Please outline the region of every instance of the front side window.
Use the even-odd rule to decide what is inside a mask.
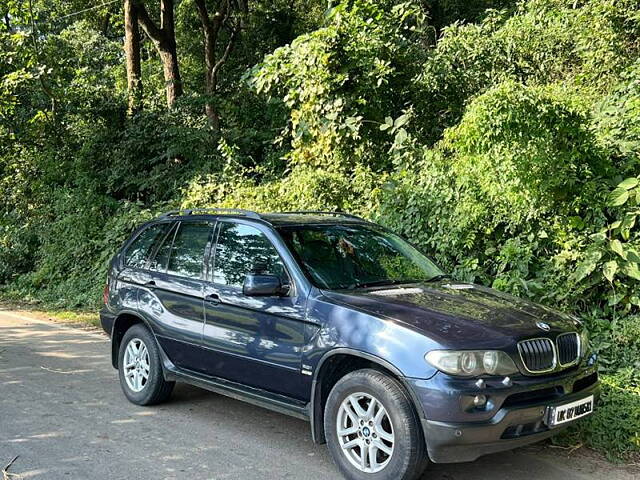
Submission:
[[[246,225],[229,223],[224,222],[220,226],[217,243],[213,260],[214,264],[212,281],[218,284],[238,287],[242,287],[246,276],[250,274],[277,275],[283,284],[288,283],[286,270],[275,248],[264,234],[254,227]]]
[[[399,236],[365,225],[304,225],[279,228],[279,232],[316,286],[328,289],[347,289],[364,288],[372,286],[424,282],[440,277],[444,274],[434,263]]]
[[[206,223],[190,223],[186,222],[180,224],[172,245],[168,262],[167,273],[180,276],[194,278],[200,278],[204,263],[205,252],[212,228],[210,224]]]
[[[141,232],[128,248],[125,254],[125,264],[127,267],[138,268],[144,268],[145,264],[155,245],[159,242],[167,227],[167,223],[151,225]]]

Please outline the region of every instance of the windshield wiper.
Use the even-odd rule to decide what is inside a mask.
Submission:
[[[387,279],[382,280],[378,280],[369,282],[365,282],[361,283],[355,285],[354,288],[366,288],[376,286],[381,286],[403,284],[416,283],[420,283],[422,280],[410,279],[395,280]]]
[[[428,282],[433,282],[452,278],[452,276],[448,274],[438,274],[425,281]]]

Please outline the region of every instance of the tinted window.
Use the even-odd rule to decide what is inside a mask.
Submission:
[[[171,250],[167,273],[186,277],[199,278],[202,270],[205,252],[211,229],[211,225],[207,223],[181,223],[174,240]]]
[[[150,263],[149,268],[156,271],[166,271],[169,257],[173,243],[177,226],[177,224],[173,224],[169,233],[165,237],[163,243],[157,251],[154,257]]]
[[[161,240],[162,235],[166,230],[167,224],[155,224],[142,231],[129,247],[125,255],[125,265],[134,268],[144,268],[147,260],[157,242]]]
[[[303,267],[316,285],[321,288],[336,289],[346,289],[363,288],[372,286],[423,282],[442,277],[443,272],[425,256],[397,235],[366,226],[354,225],[311,225],[309,226],[283,227],[278,230],[285,241],[298,258]]]
[[[248,273],[278,275],[283,283],[288,283],[285,268],[275,248],[262,232],[253,227],[241,224],[221,223],[214,259],[215,265],[213,271],[213,282],[220,284],[241,287]]]

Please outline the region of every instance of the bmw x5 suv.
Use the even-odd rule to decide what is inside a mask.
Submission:
[[[463,462],[544,439],[592,412],[599,392],[596,365],[583,325],[571,316],[479,285],[455,282],[408,242],[384,228],[354,216],[331,212],[295,212],[266,214],[237,210],[210,209],[167,213],[137,229],[111,262],[101,323],[112,339],[112,363],[119,371],[120,384],[129,401],[144,406],[167,400],[177,380],[310,421],[313,441],[326,444],[339,470],[348,479],[413,479],[419,477],[428,462]]]

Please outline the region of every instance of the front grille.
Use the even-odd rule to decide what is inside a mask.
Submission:
[[[552,341],[547,338],[538,338],[523,341],[518,344],[518,348],[523,362],[528,371],[532,373],[540,373],[550,371],[554,369],[556,364],[555,353],[554,347]]]
[[[565,333],[567,334],[562,334],[557,337],[556,342],[558,350],[558,359],[561,366],[567,366],[573,364],[578,360],[579,352],[579,342],[577,333]]]

